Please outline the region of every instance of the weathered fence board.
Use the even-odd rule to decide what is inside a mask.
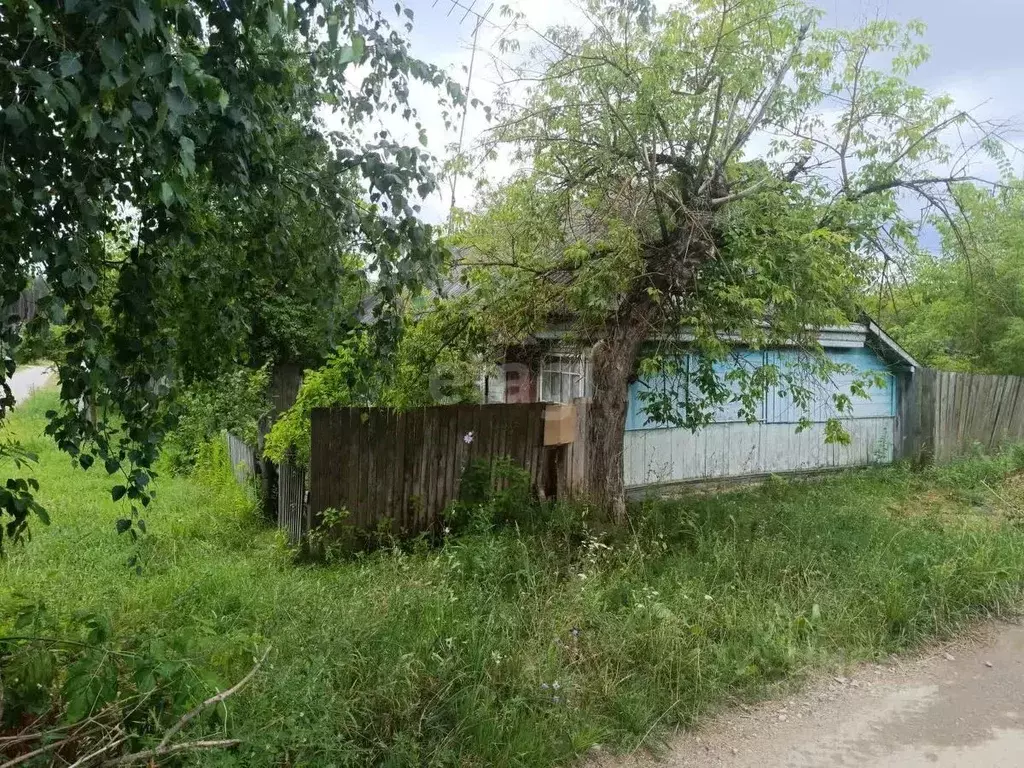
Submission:
[[[242,485],[249,485],[254,482],[256,475],[257,458],[255,449],[249,445],[241,438],[229,432],[227,436],[228,453],[233,473],[238,483]]]
[[[958,373],[919,368],[901,393],[897,425],[898,433],[897,456],[921,463],[932,461],[941,463],[969,453],[977,446],[990,453],[1007,444],[1024,440],[1024,380],[1019,377]]]
[[[586,484],[587,464],[587,434],[589,419],[590,399],[574,399],[576,426],[574,440],[566,448],[566,470],[564,474],[564,486],[559,488],[559,496],[564,497],[570,497],[585,496],[587,492]]]
[[[437,528],[442,511],[457,498],[463,472],[473,461],[507,456],[528,471],[538,491],[543,488],[545,403],[439,406],[398,413],[385,409],[315,409],[312,414],[312,437],[309,479],[311,522],[327,508],[348,509],[354,526],[371,527],[388,518],[397,529],[412,532]]]
[[[286,532],[289,543],[293,545],[298,544],[310,530],[308,507],[306,500],[306,474],[303,468],[285,462],[278,467],[278,527]]]
[[[297,545],[310,530],[307,498],[306,473],[304,468],[285,462],[277,468],[278,480],[275,503],[277,526],[286,532],[290,544]],[[256,490],[256,486],[260,463],[257,449],[232,433],[226,433],[229,458],[236,481],[241,485]]]

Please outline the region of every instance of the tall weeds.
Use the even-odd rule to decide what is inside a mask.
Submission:
[[[738,697],[758,697],[775,684],[824,665],[884,656],[957,631],[980,617],[1013,614],[1021,596],[1024,536],[1010,511],[1024,496],[1014,477],[1021,457],[978,458],[916,475],[901,467],[856,472],[813,484],[770,483],[761,489],[637,505],[624,529],[603,527],[585,507],[532,507],[516,512],[503,496],[499,514],[477,498],[437,546],[392,546],[328,565],[296,565],[275,533],[259,526],[216,449],[192,477],[162,478],[147,534],[136,546],[118,537],[104,477],[78,470],[43,440],[37,442],[53,523],[0,565],[0,635],[12,630],[15,604],[44,603],[57,631],[76,638],[76,611],[105,615],[122,648],[161,642],[211,687],[237,680],[251,667],[254,652],[274,646],[261,674],[211,723],[226,737],[242,739],[239,750],[203,757],[211,765],[480,765],[540,766],[570,763],[597,743],[620,750],[650,743]],[[39,426],[39,402],[14,415],[15,428],[29,434]],[[58,719],[63,706],[56,683],[48,704]],[[125,566],[134,554],[143,567],[139,576]]]

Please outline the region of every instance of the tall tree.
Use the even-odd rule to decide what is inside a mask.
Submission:
[[[996,192],[967,183],[956,188],[958,205],[957,228],[944,221],[937,222],[941,239],[939,254],[923,253],[909,267],[903,280],[879,292],[879,312],[891,332],[922,362],[939,368],[998,374],[1024,375],[1024,182],[1009,178]]]
[[[647,404],[663,418],[698,427],[717,405],[733,398],[751,406],[771,380],[798,392],[798,377],[776,368],[736,369],[725,382],[713,365],[729,353],[723,333],[757,348],[797,339],[813,350],[811,328],[842,320],[853,308],[855,296],[876,267],[914,248],[916,231],[906,205],[908,195],[948,212],[949,185],[964,174],[954,166],[959,157],[944,142],[946,130],[971,121],[945,97],[933,97],[906,79],[926,57],[921,25],[876,21],[856,30],[821,29],[818,12],[791,0],[699,0],[662,13],[643,0],[626,3],[593,0],[586,5],[587,30],[557,28],[545,34],[499,105],[494,141],[511,145],[530,170],[492,196],[486,213],[472,223],[462,237],[477,253],[477,282],[496,286],[490,293],[510,317],[515,303],[533,320],[554,315],[572,318],[577,335],[590,343],[594,388],[588,446],[590,489],[618,515],[624,511],[622,451],[629,382],[650,354],[662,369],[680,354],[681,331],[702,354],[697,379],[703,402],[689,391],[687,413],[681,414],[670,401],[685,394],[668,387],[664,399]],[[828,375],[829,367],[819,354],[815,374]],[[837,394],[837,409],[849,400]]]
[[[401,146],[384,130],[371,135],[368,126],[379,113],[417,119],[408,99],[411,80],[438,86],[441,111],[461,100],[461,92],[442,73],[410,56],[406,41],[367,0],[216,2],[212,0],[10,0],[0,8],[0,305],[11,306],[31,274],[45,273],[52,290],[41,309],[50,320],[66,325],[67,355],[59,367],[62,407],[50,417],[49,431],[86,469],[98,460],[109,472],[124,475],[112,495],[147,502],[150,467],[166,424],[160,401],[177,379],[180,350],[201,349],[209,359],[230,353],[231,334],[210,332],[210,324],[174,325],[184,307],[200,308],[208,318],[244,296],[236,289],[247,281],[191,279],[180,256],[204,236],[197,210],[212,198],[236,224],[272,202],[306,203],[338,223],[348,245],[378,277],[384,297],[395,296],[403,283],[414,282],[440,258],[431,229],[420,221],[413,200],[435,189],[430,157],[424,149]],[[271,221],[262,250],[242,267],[264,276],[284,273],[299,255]],[[17,317],[0,317],[0,409],[14,404],[7,381],[15,368],[13,353],[18,341]],[[8,536],[17,535],[26,524],[30,501],[29,486],[12,481],[0,494]],[[315,144],[315,175],[290,152],[298,134]],[[121,227],[131,233],[127,253],[112,258],[104,234]],[[238,254],[208,248],[201,263],[238,266]],[[82,400],[119,417],[89,420],[78,406]],[[322,104],[334,109],[335,123],[329,132],[320,119]],[[97,301],[103,283],[112,284],[110,303]],[[413,12],[396,7],[400,23],[408,27]],[[361,80],[353,86],[347,72],[359,64]]]

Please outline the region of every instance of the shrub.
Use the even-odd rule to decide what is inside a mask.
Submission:
[[[194,384],[183,391],[174,405],[178,418],[176,428],[167,438],[163,447],[164,460],[173,471],[189,470],[194,467],[204,446],[213,438],[219,438],[223,431],[231,431],[253,446],[257,440],[258,421],[269,411],[267,396],[269,375],[265,367],[260,369],[237,368],[220,376],[214,381]]]
[[[444,512],[445,523],[452,533],[460,533],[468,531],[479,533],[485,532],[495,526],[508,525],[530,526],[538,520],[539,505],[532,491],[532,479],[530,473],[509,457],[498,457],[493,459],[481,459],[470,463],[463,471],[460,483],[460,498]]]
[[[64,352],[63,339],[65,327],[34,321],[27,324],[22,333],[22,339],[16,350],[15,355],[16,362],[20,365],[44,361],[56,362],[62,359]]]

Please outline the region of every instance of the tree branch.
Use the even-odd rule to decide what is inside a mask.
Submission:
[[[68,768],[83,768],[91,763],[91,761],[121,744],[128,739],[126,735],[109,742],[105,745],[77,760]]]
[[[758,110],[739,132],[725,153],[722,159],[723,166],[732,155],[743,146],[763,120],[776,95],[802,46],[810,29],[810,22],[808,21],[801,26],[797,39],[787,59],[779,69]]]
[[[0,764],[0,768],[11,768],[24,763],[32,759],[62,746],[69,742],[68,738],[60,741],[53,742],[23,754],[9,761]]]
[[[269,646],[261,658],[254,666],[247,675],[243,677],[240,681],[230,688],[209,698],[193,709],[185,714],[167,731],[156,749],[158,750],[166,748],[171,738],[177,733],[189,722],[206,709],[219,703],[241,690],[255,675],[270,652]],[[164,754],[162,751],[156,754]]]
[[[238,746],[241,742],[237,739],[225,739],[223,740],[203,740],[179,743],[174,745],[161,746],[151,749],[127,755],[111,760],[104,761],[101,765],[114,766],[152,760],[156,758],[187,751],[215,749],[224,749]]]
[[[697,174],[697,178],[702,178],[708,167],[709,158],[713,155],[719,124],[721,112],[721,105],[724,87],[724,80],[719,77],[713,109],[712,121],[709,132],[707,148],[703,154]]]
[[[788,183],[793,183],[796,179],[805,169],[812,158],[812,154],[806,154],[797,161],[791,169],[787,172],[783,178]]]
[[[988,180],[973,176],[949,176],[947,177],[925,177],[917,179],[895,179],[870,185],[850,195],[849,199],[854,202],[870,195],[898,188],[905,188],[920,192],[920,187],[939,184],[946,185],[955,183],[971,181],[996,187],[1001,186],[996,182],[992,182]]]
[[[770,184],[774,180],[770,175],[762,178],[750,186],[741,191],[717,198],[713,198],[711,201],[712,208],[719,208],[725,205],[748,197],[760,191]]]
[[[850,110],[839,152],[839,157],[843,189],[849,189],[849,178],[846,159],[852,134],[854,122],[854,113],[856,109],[860,80],[868,51],[866,47],[862,52],[855,66],[854,78],[851,90]]]

